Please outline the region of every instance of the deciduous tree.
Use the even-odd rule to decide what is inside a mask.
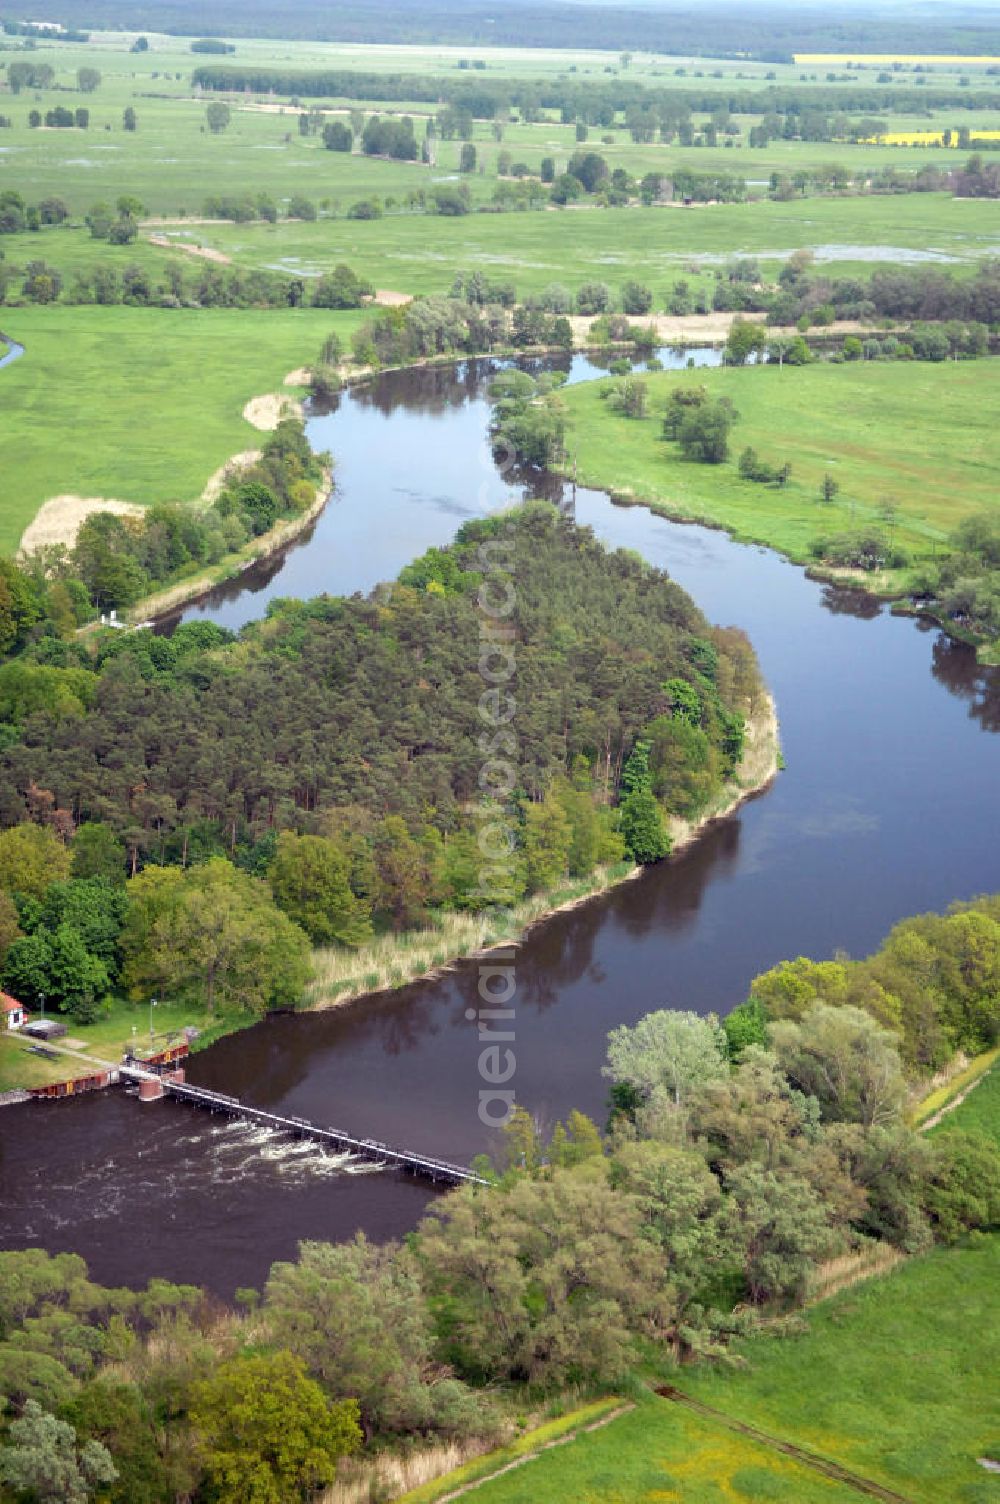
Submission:
[[[339,1459],[357,1449],[361,1440],[356,1401],[349,1399],[330,1405],[319,1386],[306,1375],[302,1362],[286,1351],[237,1358],[221,1365],[211,1379],[195,1385],[190,1410],[212,1496],[220,1504],[292,1504],[309,1499],[318,1489],[332,1484]]]

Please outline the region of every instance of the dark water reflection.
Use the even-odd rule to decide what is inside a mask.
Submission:
[[[1000,727],[1000,677],[931,627],[817,583],[767,550],[734,543],[720,532],[668,523],[639,508],[615,507],[601,494],[547,481],[547,487],[610,544],[636,549],[672,574],[713,620],[748,630],[779,704],[787,768],[770,791],[706,833],[693,848],[601,899],[558,915],[532,931],[517,954],[517,1088],[519,1099],[550,1122],[575,1106],[601,1118],[605,1094],[600,1072],[607,1030],[662,1005],[723,1011],[742,998],[752,975],[787,956],[866,952],[899,917],[997,887],[997,731]],[[215,1127],[178,1106],[146,1106],[112,1097],[0,1111],[0,1245],[77,1248],[103,1281],[140,1281],[155,1272],[206,1283],[223,1292],[262,1279],[271,1260],[291,1254],[296,1238],[349,1236],[358,1225],[380,1238],[413,1226],[429,1193],[393,1175],[352,1174],[318,1156]],[[485,442],[483,367],[385,376],[310,422],[312,440],[338,456],[338,493],[307,540],[239,587],[191,611],[239,627],[278,595],[368,589],[460,524],[522,494],[498,477]],[[465,1013],[476,1004],[476,967],[462,964],[439,979],[322,1015],[274,1018],[195,1059],[193,1078],[269,1106],[463,1160],[490,1144],[478,1117],[477,1037]],[[572,379],[588,373],[577,358]]]

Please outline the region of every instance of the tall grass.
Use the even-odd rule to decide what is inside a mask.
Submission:
[[[395,1500],[414,1490],[428,1485],[483,1455],[488,1449],[489,1443],[477,1440],[433,1444],[405,1455],[384,1454],[369,1458],[353,1459],[341,1464],[337,1481],[319,1497],[318,1504],[371,1504],[372,1500],[385,1501]]]
[[[870,1278],[887,1273],[898,1265],[905,1256],[898,1250],[883,1242],[870,1242],[863,1247],[829,1260],[817,1266],[810,1274],[805,1303],[812,1304],[826,1300],[840,1292]]]
[[[459,961],[499,945],[518,941],[530,926],[545,916],[598,894],[637,871],[629,863],[621,863],[597,869],[585,878],[533,895],[500,916],[445,911],[435,915],[424,928],[381,936],[354,951],[337,948],[317,950],[314,955],[315,976],[306,996],[306,1007],[323,1008],[339,1005],[363,994],[402,986],[419,978],[447,971]]]

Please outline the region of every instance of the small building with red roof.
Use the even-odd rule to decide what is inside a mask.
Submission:
[[[15,998],[3,992],[0,992],[0,1020],[2,1020],[2,1027],[10,1031],[16,1031],[24,1027],[28,1020],[29,1015],[26,1007]]]

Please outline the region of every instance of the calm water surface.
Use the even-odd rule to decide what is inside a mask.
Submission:
[[[714,621],[747,629],[778,702],[787,768],[770,791],[709,831],[692,850],[602,898],[536,927],[518,952],[517,1089],[520,1101],[551,1121],[575,1106],[601,1118],[605,1094],[600,1072],[607,1030],[662,1005],[723,1011],[744,997],[751,976],[788,955],[864,954],[902,916],[997,887],[999,681],[933,629],[816,583],[767,550],[735,544],[718,531],[672,524],[580,488],[575,515],[611,545],[632,548],[671,573]],[[167,1103],[147,1106],[110,1094],[74,1102],[4,1109],[0,1115],[0,1246],[38,1245],[82,1252],[103,1282],[141,1282],[153,1273],[207,1284],[222,1293],[262,1280],[272,1260],[292,1256],[299,1238],[396,1235],[412,1226],[432,1195],[425,1187]],[[308,538],[243,583],[186,612],[238,628],[278,596],[366,591],[462,523],[525,493],[502,482],[488,456],[483,362],[383,377],[310,421],[311,442],[337,457],[337,493]],[[323,1015],[273,1018],[196,1058],[191,1078],[276,1108],[461,1160],[490,1145],[478,1118],[477,1038],[464,1013],[477,999],[475,967],[460,966],[444,978]],[[577,357],[571,380],[595,374]],[[564,487],[548,480],[543,488],[556,499]]]

